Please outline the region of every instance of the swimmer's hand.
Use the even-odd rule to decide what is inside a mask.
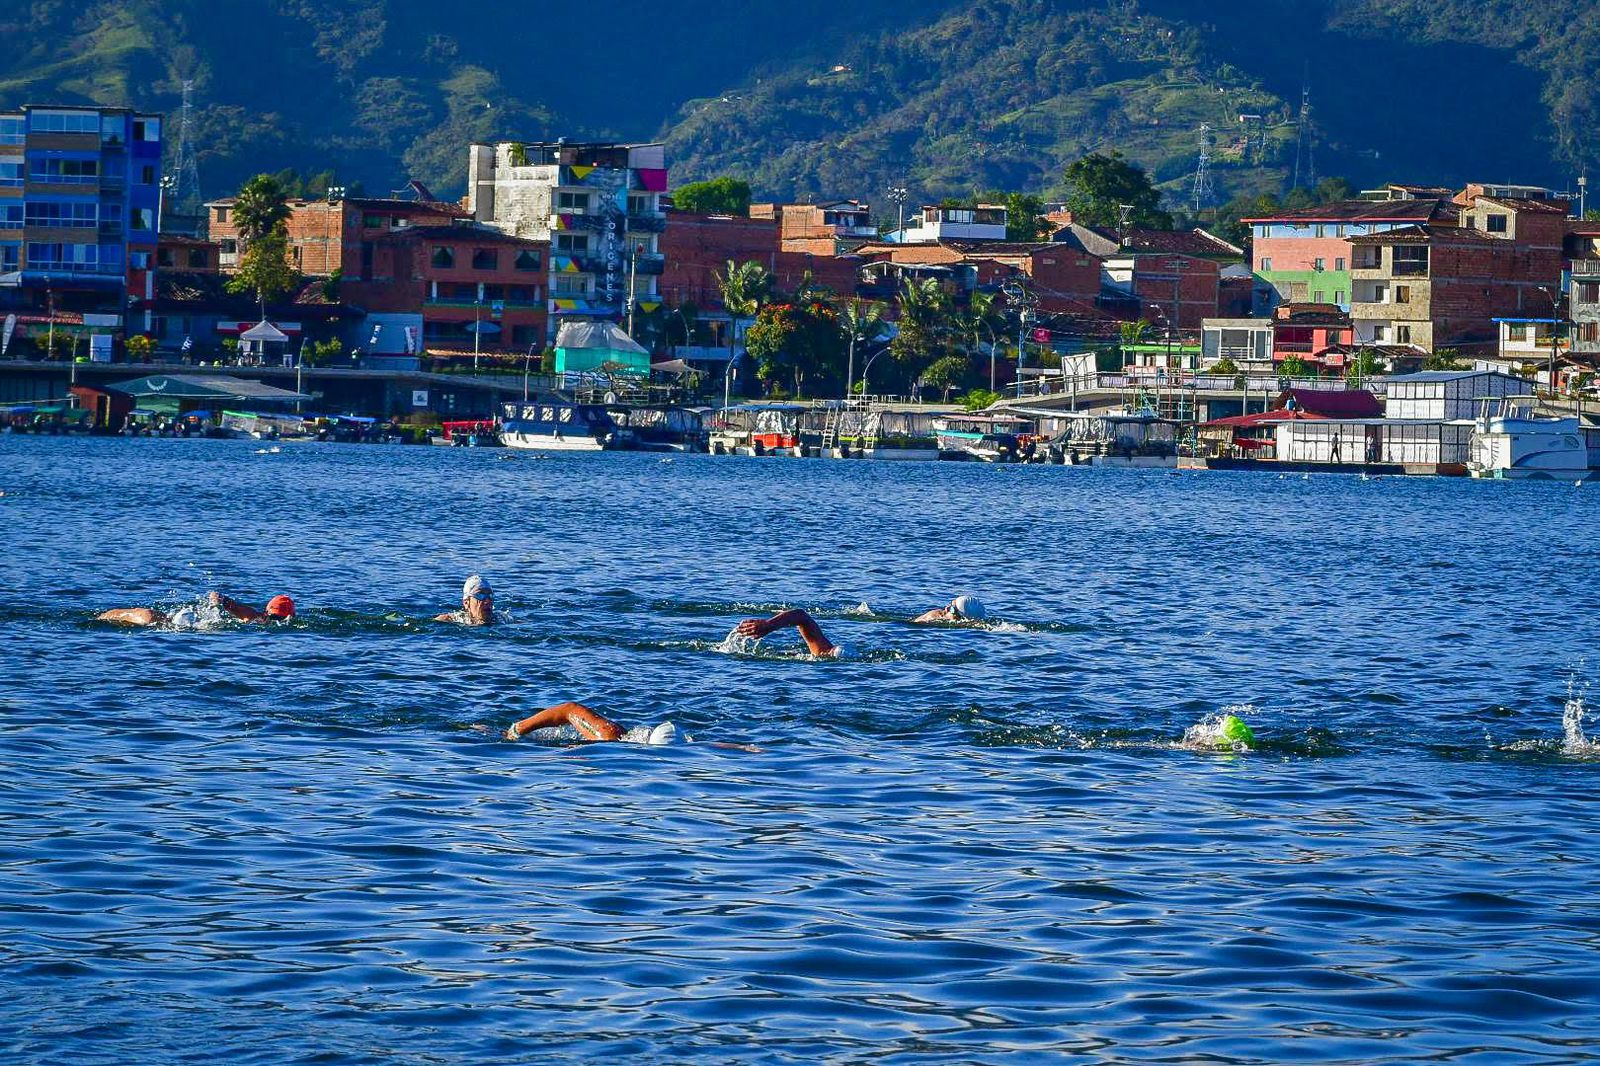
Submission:
[[[749,618],[742,621],[735,627],[734,633],[740,636],[748,637],[759,640],[770,634],[777,628],[777,617],[772,618]]]

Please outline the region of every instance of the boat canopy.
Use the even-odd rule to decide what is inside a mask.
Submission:
[[[618,373],[633,375],[647,375],[651,369],[649,353],[616,324],[603,321],[569,321],[562,324],[556,338],[555,372],[559,374],[613,370]]]
[[[156,375],[107,386],[112,390],[140,398],[152,398],[210,400],[246,400],[260,402],[293,402],[311,399],[307,394],[279,388],[251,379],[226,376],[174,375]]]

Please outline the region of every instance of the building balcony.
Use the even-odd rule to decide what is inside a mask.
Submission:
[[[1395,277],[1426,277],[1429,273],[1428,263],[1424,262],[1420,263],[1399,261],[1394,263],[1390,273]]]
[[[663,233],[666,228],[666,217],[661,214],[628,214],[627,219],[627,231],[635,233]]]
[[[1571,269],[1572,275],[1600,275],[1600,259],[1577,259],[1572,261]]]
[[[471,311],[476,307],[486,319],[490,316],[496,304],[507,311],[542,310],[545,305],[543,300],[486,300],[479,302],[470,299],[448,298],[427,298],[422,301],[425,308],[449,309]]]
[[[663,274],[666,262],[665,256],[660,254],[640,254],[633,258],[634,268],[639,276],[659,276]]]

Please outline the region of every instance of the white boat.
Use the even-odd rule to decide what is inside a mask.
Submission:
[[[1021,438],[1033,433],[1033,423],[1029,420],[1006,414],[973,413],[969,414],[953,414],[937,418],[933,422],[940,459],[974,459],[986,462],[1015,462],[1023,457],[1024,444]]]
[[[519,449],[546,451],[600,451],[625,447],[624,435],[603,406],[556,401],[503,404],[501,438],[506,446]]]
[[[1470,439],[1468,465],[1471,476],[1478,478],[1513,479],[1576,479],[1585,477],[1589,470],[1588,453],[1577,417],[1543,416],[1536,415],[1537,398],[1530,396],[1508,396],[1499,398],[1485,398]]]

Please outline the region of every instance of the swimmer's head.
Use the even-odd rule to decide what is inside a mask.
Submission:
[[[297,610],[293,601],[288,595],[280,594],[268,601],[265,608],[265,614],[272,619],[285,621],[293,618]]]
[[[489,600],[493,598],[493,592],[488,582],[481,575],[473,574],[464,582],[462,597],[464,602],[475,600]]]
[[[987,609],[977,598],[967,595],[963,595],[955,598],[949,606],[949,610],[954,619],[980,621],[987,618]]]

